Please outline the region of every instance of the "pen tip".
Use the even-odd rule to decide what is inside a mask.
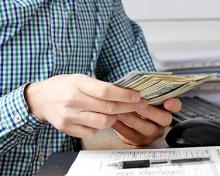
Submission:
[[[120,164],[118,163],[114,163],[106,165],[109,167],[113,167],[118,168],[120,167]]]

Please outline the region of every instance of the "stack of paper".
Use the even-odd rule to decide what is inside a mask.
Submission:
[[[219,75],[218,82],[220,79],[220,42],[217,40],[214,41],[208,40],[206,41],[194,41],[170,42],[160,43],[162,42],[151,43],[149,47],[150,47],[151,55],[153,59],[155,67],[159,71],[170,71],[174,73],[181,74],[199,74],[204,73],[202,74],[218,73]]]
[[[146,99],[148,100],[149,104],[158,104],[169,98],[175,97],[190,90],[197,85],[198,85],[209,80],[215,76],[213,74],[203,75],[173,75],[169,72],[132,72],[127,75],[121,79],[115,82],[114,84],[121,87],[131,89],[140,92],[141,96]]]

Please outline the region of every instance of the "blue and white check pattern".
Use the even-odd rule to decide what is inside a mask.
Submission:
[[[95,74],[97,79],[112,82],[122,77],[130,71],[135,70],[154,71],[155,69],[151,60],[143,34],[140,28],[126,16],[122,5],[121,0],[0,0],[0,175],[6,176],[17,175],[25,176],[28,175],[35,175],[44,162],[52,153],[62,151],[74,151],[74,142],[73,138],[62,133],[57,130],[49,124],[40,122],[37,118],[30,114],[24,96],[25,85],[29,83],[44,80],[55,75],[80,73],[92,75]]]

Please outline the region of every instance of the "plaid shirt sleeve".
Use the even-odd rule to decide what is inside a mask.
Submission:
[[[14,147],[24,138],[29,135],[31,135],[40,129],[45,123],[40,122],[37,118],[30,114],[29,115],[29,110],[24,97],[24,89],[26,85],[24,85],[9,93],[1,97],[0,98],[0,155],[8,151]],[[25,12],[22,3],[27,3],[26,6],[31,1],[0,1],[0,11],[2,15],[0,21],[0,46],[7,42],[11,38],[18,32],[20,25],[23,25],[26,20],[30,17],[34,10],[30,8],[29,10]],[[38,7],[39,5],[38,1],[32,1],[34,3],[34,7]],[[19,13],[19,19],[18,15]]]
[[[148,51],[147,45],[142,31],[140,27],[134,22],[129,19],[125,13],[123,7],[121,0],[116,0],[115,2],[111,20],[108,29],[102,50],[101,50],[99,59],[97,63],[96,72],[96,77],[99,79],[112,82],[117,80],[125,75],[129,72],[134,70],[139,71],[156,71],[154,66],[150,55]]]
[[[6,152],[13,148],[15,146],[24,138],[28,135],[31,135],[39,130],[46,124],[40,121],[30,113],[24,97],[24,89],[26,85],[23,85],[23,86],[4,96],[0,98],[0,152],[1,154]]]

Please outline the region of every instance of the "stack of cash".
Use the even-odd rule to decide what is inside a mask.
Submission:
[[[148,100],[149,104],[159,104],[163,102],[165,100],[169,98],[176,97],[179,95],[184,93],[192,89],[193,87],[205,82],[211,79],[215,76],[214,74],[202,75],[174,75],[173,76],[171,72],[130,72],[129,74],[114,83],[114,85],[121,87],[139,91],[142,97]]]

